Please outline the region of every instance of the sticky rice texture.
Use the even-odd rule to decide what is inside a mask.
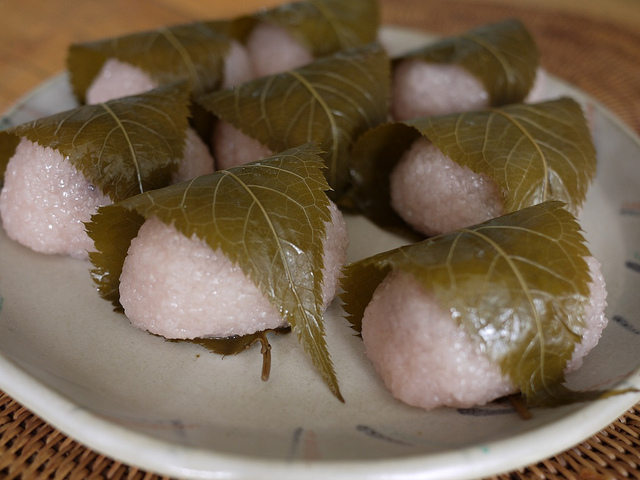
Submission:
[[[312,53],[295,39],[291,35],[285,28],[264,22],[258,24],[252,31],[247,40],[246,45],[256,77],[271,75],[294,69],[312,62],[314,58]]]
[[[86,103],[91,104],[100,103],[126,96],[135,95],[149,91],[160,86],[145,71],[133,65],[111,57],[106,61],[86,92]],[[232,41],[225,60],[223,79],[220,88],[227,88],[249,80],[255,77],[249,55],[245,47],[236,41]]]
[[[429,63],[418,59],[407,59],[402,61],[394,68],[392,90],[392,115],[394,119],[399,121],[403,120],[485,109],[490,105],[489,95],[481,81],[462,67],[457,65]],[[542,68],[538,68],[534,84],[525,101],[534,102],[542,100],[546,92],[546,75]]]
[[[422,287],[409,273],[392,272],[378,287],[365,311],[362,323],[362,336],[368,357],[391,394],[405,403],[426,409],[431,409],[443,406],[463,408],[484,404],[505,395],[515,393],[516,389],[511,381],[501,373],[499,366],[490,362],[462,328],[456,326],[446,308],[438,304],[433,294]],[[585,315],[586,328],[582,343],[577,345],[565,372],[573,371],[581,365],[583,357],[596,345],[607,322],[604,313],[606,302],[606,289],[598,261],[590,257],[586,258],[591,271],[592,281],[590,288],[592,303]]]
[[[397,121],[487,108],[489,104],[489,96],[481,82],[475,77],[460,66],[445,64],[432,64],[416,59],[408,59],[400,62],[394,70],[391,101],[393,118]]]
[[[586,257],[585,259],[589,267],[592,281],[590,285],[590,292],[591,302],[587,307],[585,313],[586,327],[582,334],[582,342],[576,345],[571,359],[568,363],[565,372],[575,371],[582,366],[584,357],[598,344],[604,329],[608,325],[608,320],[605,315],[605,309],[607,305],[607,293],[605,280],[601,271],[601,266],[597,259],[593,257]]]
[[[172,183],[177,183],[194,178],[198,176],[208,174],[214,172],[214,159],[205,143],[204,143],[195,130],[189,127],[186,132],[185,144],[183,154],[183,158],[180,162],[177,170],[172,177]]]
[[[214,251],[202,241],[196,238],[187,238],[172,226],[168,226],[156,218],[150,218],[142,225],[138,235],[132,242],[125,260],[120,280],[120,300],[127,316],[134,326],[168,338],[224,337],[247,334],[287,325],[276,308],[239,267],[234,265],[220,250]],[[327,236],[325,241],[323,298],[326,309],[335,296],[341,267],[345,263],[348,240],[345,223],[339,210],[331,204],[332,222],[327,225]]]
[[[227,169],[233,167],[238,166],[270,156],[274,153],[266,146],[262,144],[257,140],[249,136],[229,123],[218,119],[214,126],[212,136],[212,141],[213,149],[217,170]]]
[[[221,86],[222,89],[232,87],[251,80],[256,77],[256,73],[253,68],[252,59],[246,47],[234,40],[230,44],[230,48],[225,60],[223,79]]]
[[[88,259],[88,251],[93,251],[93,242],[85,231],[84,222],[88,222],[99,206],[111,204],[111,199],[105,195],[57,151],[48,147],[44,147],[23,138],[8,163],[5,173],[5,184],[0,193],[0,213],[5,231],[10,238],[40,253],[68,255],[80,259]],[[214,168],[214,161],[206,146],[194,130],[188,128],[186,137],[184,157],[172,179],[174,183],[212,172]]]
[[[93,250],[93,243],[85,231],[84,222],[88,222],[99,206],[110,204],[111,200],[92,184],[56,150],[45,148],[24,138],[20,142],[13,156],[9,161],[5,173],[5,184],[0,193],[0,213],[5,231],[10,238],[40,253],[69,255],[81,259],[88,259],[88,250]]]
[[[87,90],[85,94],[87,104],[94,104],[106,102],[121,97],[139,94],[153,89],[159,86],[149,75],[139,68],[127,63],[112,58],[107,60]]]
[[[503,214],[503,202],[500,190],[496,183],[485,174],[477,174],[451,160],[425,138],[421,137],[413,143],[409,150],[404,154],[390,176],[390,191],[392,208],[413,228],[426,235],[434,235],[483,222]]]

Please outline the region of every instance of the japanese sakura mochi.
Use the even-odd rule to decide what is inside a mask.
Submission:
[[[141,68],[133,64],[125,62],[116,58],[108,58],[86,91],[86,103],[92,104],[99,103],[125,96],[133,95],[157,88],[161,84]],[[224,58],[224,64],[221,88],[226,88],[249,80],[254,77],[250,59],[245,47],[235,40],[229,40],[229,49]]]
[[[195,95],[237,85],[257,77],[297,68],[319,57],[376,40],[379,23],[379,8],[376,0],[355,0],[348,2],[333,0],[317,0],[312,2],[299,1],[233,18],[174,25],[99,41],[72,45],[69,50],[68,62],[75,93],[83,102],[96,103],[126,95],[136,94],[163,84],[190,79]]]
[[[197,94],[218,88],[225,88],[249,80],[254,76],[249,56],[244,46],[237,40],[230,36],[224,23],[216,22],[196,22],[191,24],[175,25],[92,42],[72,44],[68,49],[67,64],[74,93],[81,103],[99,103],[125,96],[135,95],[168,84],[184,81],[190,82],[193,93]]]
[[[393,396],[410,405],[430,409],[444,406],[462,408],[485,404],[500,397],[521,392],[528,404],[551,405],[578,398],[564,385],[565,375],[578,369],[586,356],[597,344],[608,322],[605,313],[607,291],[599,264],[586,247],[577,221],[560,202],[546,202],[465,229],[436,237],[348,265],[343,279],[345,309],[354,328],[361,333],[366,353],[376,372]]]
[[[240,343],[248,348],[257,339],[264,343],[268,332],[291,332],[302,345],[335,395],[341,398],[326,342],[323,315],[336,294],[348,247],[347,227],[340,211],[327,195],[329,188],[323,173],[324,164],[318,144],[308,143],[244,165],[200,176],[189,181],[146,192],[100,208],[86,228],[96,246],[90,257],[93,267],[91,274],[100,295],[125,314],[133,326],[166,338],[205,344],[209,350],[226,355]],[[268,376],[268,355],[263,353],[263,380]]]
[[[94,244],[85,232],[85,224],[100,206],[106,205],[148,188],[156,188],[214,171],[213,160],[206,146],[187,125],[189,91],[182,85],[161,88],[138,96],[127,97],[99,106],[85,106],[4,131],[0,140],[11,153],[0,161],[5,181],[0,192],[0,213],[4,229],[10,238],[40,253],[68,255],[80,259],[86,259]],[[145,106],[158,107],[155,116]],[[125,138],[134,140],[133,151]],[[104,115],[104,108],[115,115]]]
[[[433,293],[427,290],[409,274],[394,272],[381,283],[368,306],[362,321],[362,335],[368,357],[393,396],[410,405],[428,409],[443,407],[466,408],[487,403],[507,395],[517,393],[519,389],[497,364],[491,361],[465,330],[456,324],[449,309],[435,299]],[[590,301],[585,314],[581,342],[576,345],[563,373],[575,371],[582,365],[583,359],[597,344],[608,321],[604,313],[606,305],[606,286],[597,261],[592,257],[586,257],[591,278],[589,286]]]
[[[131,243],[120,277],[120,300],[125,314],[134,326],[168,338],[188,339],[212,337],[217,338],[248,334],[289,325],[278,310],[249,277],[220,250],[214,250],[201,239],[187,236],[154,217],[146,220]],[[329,306],[336,293],[340,270],[345,262],[348,239],[345,221],[334,203],[330,203],[331,219],[326,225],[326,236],[323,241],[323,271],[322,300],[323,310]]]
[[[381,125],[359,138],[351,154],[355,203],[361,205],[362,211],[376,222],[408,227],[423,236],[433,236],[475,224],[548,200],[564,201],[572,213],[579,214],[596,171],[597,158],[589,127],[580,104],[568,97],[530,104],[515,104],[484,110],[417,119]]]
[[[255,22],[245,42],[256,77],[266,76],[295,69],[324,56],[371,42],[376,39],[380,21],[379,6],[376,0],[354,0],[347,2],[336,0],[322,0],[318,2],[292,2],[254,14],[251,19]]]
[[[126,315],[134,326],[168,338],[183,339],[210,337],[218,338],[242,335],[289,325],[298,302],[304,302],[303,311],[324,311],[336,295],[341,269],[346,260],[348,236],[345,222],[339,209],[328,199],[317,148],[303,146],[227,171],[201,176],[192,181],[148,192],[99,210],[88,227],[98,251],[92,258],[98,272],[94,277],[105,297],[122,306]],[[116,250],[110,236],[122,226],[126,230],[133,223],[137,224],[126,251]],[[114,264],[122,261],[121,273],[115,273]],[[319,278],[323,278],[321,288],[315,289]],[[136,213],[136,220],[132,220],[127,211]],[[277,305],[293,299],[293,304]],[[109,297],[115,291],[119,292],[116,298]],[[291,289],[300,291],[292,296]],[[181,207],[175,208],[178,199]]]
[[[393,72],[391,113],[394,120],[402,120],[482,109],[512,103],[541,101],[545,93],[545,72],[538,64],[538,53],[533,40],[523,25],[517,20],[510,20],[480,27],[458,37],[447,38],[395,58]]]
[[[216,168],[220,170],[244,164],[251,160],[313,140],[320,143],[327,166],[326,173],[334,200],[344,193],[349,181],[348,160],[351,147],[358,137],[369,129],[386,121],[388,117],[389,74],[390,64],[388,56],[380,44],[374,43],[323,57],[296,69],[256,79],[234,88],[212,92],[196,98],[196,103],[213,116],[215,120],[211,136],[212,149],[216,162]]]

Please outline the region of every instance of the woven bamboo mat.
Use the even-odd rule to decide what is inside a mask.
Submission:
[[[600,101],[636,132],[640,132],[640,33],[631,28],[581,15],[547,11],[509,5],[451,0],[383,0],[383,23],[419,28],[438,34],[455,34],[477,25],[514,16],[520,18],[533,33],[541,51],[543,65],[549,72],[574,84]],[[164,478],[118,462],[90,450],[57,430],[0,391],[0,478],[9,480],[38,478],[79,480],[84,479],[154,479]],[[629,478],[640,479],[640,403],[602,431],[571,449],[554,457],[511,473],[492,477],[493,480],[522,479],[574,479],[585,480]]]

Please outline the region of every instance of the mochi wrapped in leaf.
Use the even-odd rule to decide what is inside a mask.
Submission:
[[[343,302],[350,322],[363,337],[367,355],[391,392],[405,402],[428,409],[440,406],[467,407],[520,391],[528,404],[552,405],[598,397],[603,392],[572,392],[565,385],[565,372],[579,367],[583,357],[594,347],[607,323],[605,316],[606,290],[598,263],[590,254],[577,221],[560,202],[552,201],[526,208],[483,223],[386,252],[348,265],[345,269]]]
[[[374,41],[380,24],[378,3],[373,0],[357,0],[350,2],[331,0],[312,0],[291,3],[233,18],[165,26],[159,28],[91,42],[77,43],[70,46],[67,61],[74,92],[82,102],[95,103],[126,95],[136,94],[164,84],[184,80],[190,81],[196,94],[236,85],[256,77],[300,66],[318,57]]]
[[[544,73],[539,66],[539,54],[534,40],[523,24],[518,19],[510,19],[500,22],[481,26],[457,36],[445,38],[393,58],[392,111],[394,119],[400,120],[453,113],[522,102],[527,98],[531,101],[539,101],[544,87]]]
[[[400,231],[408,231],[407,225],[424,235],[435,235],[485,221],[496,216],[550,200],[557,200],[567,203],[567,207],[574,215],[579,212],[596,172],[596,155],[590,132],[581,107],[576,101],[566,97],[534,104],[516,104],[484,110],[386,124],[373,129],[362,136],[353,148],[351,159],[353,189],[351,195],[355,204],[369,217],[381,226]]]
[[[228,21],[209,21],[169,26],[91,42],[73,44],[68,48],[67,65],[74,93],[81,102],[96,103],[123,96],[137,94],[159,86],[182,81],[189,82],[195,94],[235,84],[254,77],[247,51],[234,36],[234,25]]]
[[[236,20],[247,30],[244,41],[250,56],[254,72],[257,77],[269,75],[297,68],[319,58],[344,50],[370,43],[376,40],[380,21],[378,0],[354,0],[347,2],[340,0],[311,0],[287,3],[273,8],[262,10]]]
[[[213,160],[206,146],[188,127],[190,89],[183,83],[162,87],[141,95],[128,97],[93,106],[84,106],[0,131],[0,179],[4,179],[0,199],[0,214],[9,237],[40,253],[61,254],[86,259],[92,243],[85,231],[84,225],[99,206],[119,201],[133,195],[213,170]]]
[[[386,54],[379,44],[375,43],[363,47],[342,52],[323,58],[303,67],[245,83],[237,87],[207,94],[196,99],[198,104],[218,118],[212,140],[217,168],[225,168],[244,163],[255,154],[245,155],[245,151],[277,152],[310,141],[318,141],[325,152],[323,156],[327,167],[325,174],[331,188],[332,199],[338,199],[349,183],[348,160],[349,151],[357,136],[387,120],[389,85],[389,62]]]
[[[323,166],[316,145],[305,145],[250,164],[202,176],[187,182],[148,192],[100,209],[86,229],[95,242],[97,252],[91,254],[93,277],[101,295],[121,308],[135,326],[168,338],[195,339],[253,335],[260,331],[290,326],[334,393],[341,397],[324,335],[323,312],[335,295],[340,271],[345,260],[348,240],[343,218],[324,192],[328,187],[321,170]]]

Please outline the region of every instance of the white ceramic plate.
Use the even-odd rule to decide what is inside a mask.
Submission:
[[[328,340],[346,403],[342,404],[333,397],[291,335],[273,339],[272,375],[268,383],[260,380],[261,355],[257,346],[239,356],[222,358],[194,345],[169,343],[134,328],[92,289],[87,263],[57,256],[42,256],[18,245],[0,234],[0,388],[71,437],[110,457],[154,472],[179,477],[215,479],[408,479],[464,479],[486,476],[528,465],[564,450],[596,433],[636,403],[640,396],[630,393],[593,403],[533,411],[533,419],[524,421],[502,404],[467,410],[444,409],[428,412],[402,405],[388,394],[363,356],[362,342],[350,332],[337,305],[332,306],[326,319]],[[640,141],[597,103],[555,78],[548,80],[549,97],[567,93],[582,102],[591,120],[599,161],[599,172],[591,189],[581,221],[593,253],[601,261],[609,292],[608,326],[601,341],[569,381],[572,387],[640,386],[640,295]],[[2,128],[75,106],[65,75],[48,82],[18,104],[2,121]],[[349,218],[352,261],[396,245],[395,239],[379,232],[364,219]],[[385,28],[383,41],[397,51],[425,41],[426,36],[405,30]]]

